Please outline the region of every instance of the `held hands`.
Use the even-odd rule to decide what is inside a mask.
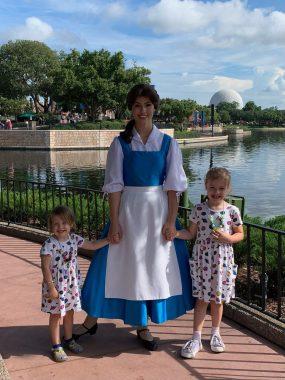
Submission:
[[[109,232],[107,238],[108,242],[112,244],[117,244],[121,241],[122,237],[122,230],[120,224],[117,222],[112,222],[110,225]]]
[[[212,238],[216,241],[221,243],[230,244],[232,243],[231,235],[225,232],[221,229],[214,229],[211,234]]]
[[[46,298],[53,300],[57,299],[59,298],[59,294],[54,285],[53,286],[49,286],[49,289],[47,295],[46,293]]]
[[[165,240],[168,241],[173,241],[177,234],[177,231],[174,223],[172,223],[166,222],[163,227],[162,230],[162,234]]]

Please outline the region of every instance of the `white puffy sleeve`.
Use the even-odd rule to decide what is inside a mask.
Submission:
[[[113,141],[108,151],[106,167],[104,184],[103,188],[103,192],[110,193],[122,191],[124,186],[123,177],[123,153],[121,145],[117,136]]]
[[[170,145],[167,157],[166,170],[166,176],[165,181],[163,185],[163,190],[165,191],[172,190],[180,193],[185,191],[187,188],[187,178],[183,168],[181,151],[178,144],[176,140],[172,139]]]

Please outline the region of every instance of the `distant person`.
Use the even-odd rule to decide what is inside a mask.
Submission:
[[[223,313],[223,303],[229,303],[231,298],[235,298],[235,279],[237,275],[237,266],[234,261],[234,254],[232,244],[239,242],[244,238],[241,216],[238,208],[226,202],[225,198],[229,193],[231,186],[231,176],[227,169],[221,168],[212,168],[207,173],[205,179],[205,185],[207,193],[207,201],[196,205],[193,209],[189,219],[191,223],[189,229],[177,231],[176,237],[182,239],[196,239],[190,264],[190,268],[192,280],[192,293],[196,300],[194,311],[194,320],[193,337],[181,348],[181,356],[185,358],[194,358],[202,348],[201,335],[208,305],[210,303],[211,307],[212,327],[210,345],[212,351],[218,353],[225,351],[225,346],[220,334],[220,325]]]
[[[5,128],[8,130],[12,130],[12,123],[10,119],[8,118],[7,117],[5,124]]]
[[[57,362],[62,362],[68,359],[63,347],[74,353],[80,353],[83,349],[79,344],[75,342],[72,335],[74,311],[81,311],[80,293],[81,283],[81,276],[77,261],[77,252],[79,247],[90,250],[96,250],[108,244],[107,238],[96,241],[87,241],[73,232],[75,225],[75,218],[73,213],[67,206],[58,206],[52,212],[48,219],[49,231],[53,234],[43,244],[40,252],[41,258],[41,267],[43,275],[42,294],[42,303],[41,310],[49,314],[49,323],[52,345],[52,358]],[[64,339],[62,343],[60,337],[60,323],[61,317],[63,317]]]
[[[4,129],[5,128],[5,124],[0,121],[0,129]]]

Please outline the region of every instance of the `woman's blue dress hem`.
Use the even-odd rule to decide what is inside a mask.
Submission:
[[[89,316],[101,318],[119,319],[123,320],[125,324],[143,326],[148,325],[148,319],[155,323],[160,324],[168,320],[175,319],[190,310],[194,307],[194,299],[192,295],[192,285],[190,276],[188,250],[184,241],[175,238],[174,243],[181,277],[182,287],[182,295],[173,296],[166,299],[138,301],[110,298],[105,298],[105,286],[106,268],[109,245],[95,251],[82,291],[82,308]],[[101,237],[105,237],[108,233],[109,225],[107,225]],[[181,228],[177,221],[177,230]]]

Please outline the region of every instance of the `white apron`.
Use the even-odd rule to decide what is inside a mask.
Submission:
[[[175,250],[174,243],[165,241],[162,234],[162,227],[166,220],[168,212],[168,204],[167,193],[163,191],[161,186],[145,187],[125,187],[121,199],[119,215],[119,220],[123,233],[123,238],[119,244],[110,244],[108,252],[105,288],[105,298],[116,298],[130,300],[156,300],[163,299],[182,294],[182,288],[179,268]]]

